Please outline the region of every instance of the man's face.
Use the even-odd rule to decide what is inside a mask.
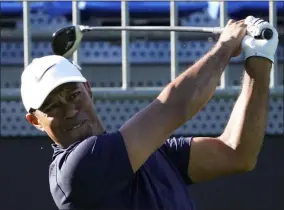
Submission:
[[[50,93],[41,107],[32,114],[27,114],[27,119],[38,128],[44,131],[57,143],[64,147],[68,146],[76,141],[82,140],[92,135],[95,135],[103,131],[99,120],[95,112],[90,90],[89,86],[81,83],[67,83],[58,87]]]

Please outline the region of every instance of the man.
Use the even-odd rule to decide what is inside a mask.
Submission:
[[[106,132],[94,109],[90,86],[77,67],[64,58],[57,56],[47,56],[33,61],[23,72],[21,90],[23,103],[28,113],[26,117],[30,123],[47,134],[54,142],[53,146],[54,150],[53,160],[50,166],[49,179],[51,193],[58,209],[128,209],[159,210],[163,209],[176,210],[191,210],[195,209],[193,202],[188,194],[187,186],[193,183],[197,183],[223,176],[252,170],[255,166],[262,143],[267,119],[267,109],[269,93],[270,70],[278,43],[278,33],[271,25],[263,20],[251,17],[240,21],[229,21],[215,46],[197,62],[168,85],[164,89],[154,101],[127,121],[118,131],[110,133]],[[245,55],[245,70],[242,90],[224,132],[219,137],[187,137],[178,139],[169,137],[178,127],[193,117],[206,104],[213,94],[223,71],[232,57],[238,56],[243,48]],[[264,28],[271,28],[274,34],[272,40],[257,40],[251,36],[258,36]]]

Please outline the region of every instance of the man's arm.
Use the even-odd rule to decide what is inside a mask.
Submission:
[[[243,160],[243,161],[248,168],[253,168],[256,163],[257,157],[259,153],[265,133],[268,112],[269,90],[271,62],[264,58],[250,57],[246,62],[246,70],[244,78],[243,93],[240,97],[240,101],[236,105],[236,111],[234,110],[231,118],[223,134],[220,138],[227,142],[227,144],[236,149]]]
[[[125,123],[120,130],[125,142],[131,164],[134,171],[137,171],[143,163],[147,160],[149,156],[159,148],[172,133],[175,130],[193,116],[206,104],[213,94],[223,71],[234,51],[239,47],[242,39],[246,32],[246,28],[242,22],[233,23],[231,20],[226,27],[225,31],[220,38],[221,39],[215,47],[194,65],[184,72],[168,85],[164,89],[154,102],[142,110]]]
[[[254,168],[260,151],[264,136],[267,119],[269,91],[269,87],[271,62],[264,58],[251,57],[246,62],[246,71],[244,75],[242,91],[234,107],[227,125],[222,135],[217,138],[204,137],[193,138],[191,145],[190,162],[189,161],[188,173],[194,182],[209,180],[222,176],[230,174],[248,171]]]
[[[277,30],[271,26],[268,22],[260,19],[250,16],[245,19],[248,32],[251,36],[246,35],[242,41],[242,45],[245,56],[245,71],[242,90],[240,95],[235,105],[228,123],[222,135],[217,138],[194,138],[191,145],[190,161],[188,169],[188,174],[193,178],[194,182],[198,182],[215,178],[229,174],[251,170],[255,167],[258,155],[260,151],[264,136],[267,119],[269,92],[270,70],[275,55],[279,40]],[[268,28],[273,31],[273,37],[269,40],[262,40],[251,37],[261,35],[262,30]]]

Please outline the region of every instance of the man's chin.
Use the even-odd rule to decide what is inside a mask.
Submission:
[[[68,146],[74,143],[79,141],[83,141],[86,139],[92,137],[90,136],[94,136],[102,134],[103,132],[98,131],[95,129],[93,128],[95,127],[89,124],[87,124],[81,127],[81,128],[68,131],[65,131],[62,135],[62,139],[65,139],[64,143],[65,142],[69,142]]]
[[[92,131],[93,130],[88,130],[84,132],[80,132],[75,135],[77,137],[73,138],[75,141],[83,141],[88,138],[95,135],[94,134]]]
[[[70,142],[71,141],[73,143],[79,141],[83,141],[88,138],[94,135],[92,131],[92,129],[88,128],[82,128],[84,129],[72,130],[74,131],[65,132],[65,135],[62,137],[67,140],[66,141]]]

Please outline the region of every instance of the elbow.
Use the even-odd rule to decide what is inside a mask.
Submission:
[[[217,138],[224,142],[230,149],[231,147],[232,155],[231,164],[234,171],[239,172],[249,172],[253,171],[256,167],[258,159],[258,154],[260,154],[253,151],[248,151],[246,148],[244,151],[243,146],[244,145],[237,145],[235,142],[229,141],[229,138],[227,138],[226,139],[225,134],[223,134]],[[227,134],[226,134],[227,136],[229,135]]]
[[[256,159],[248,160],[250,159],[246,159],[244,160],[240,160],[237,165],[237,170],[240,172],[249,172],[253,171],[256,167],[257,161]]]
[[[256,167],[256,162],[254,162],[246,164],[243,168],[244,172],[249,172],[253,171]]]

